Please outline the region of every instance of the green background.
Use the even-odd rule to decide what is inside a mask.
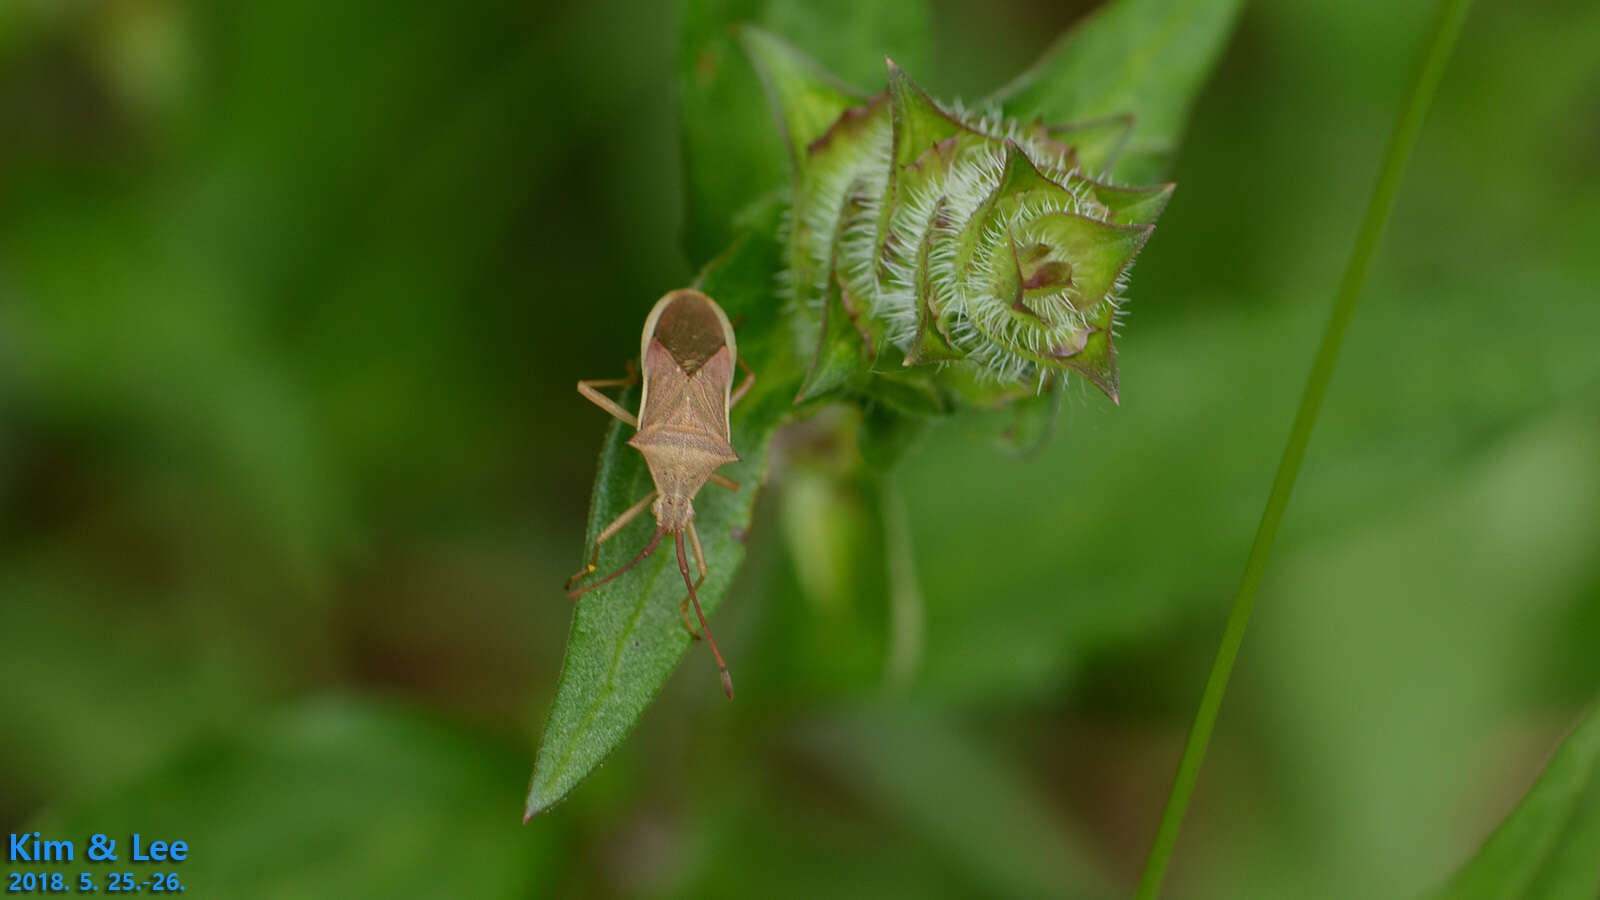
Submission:
[[[650,303],[691,276],[681,244],[683,163],[673,104],[676,13],[665,3],[446,4],[13,0],[0,6],[0,821],[80,843],[92,831],[189,841],[191,896],[666,897],[1094,896],[1131,887],[1147,847],[1324,318],[1429,13],[1428,4],[1278,0],[1250,5],[1196,108],[1172,175],[1180,187],[1136,268],[1120,349],[1122,407],[1075,382],[1052,442],[1026,459],[995,451],[979,422],[959,417],[925,434],[893,474],[923,605],[920,651],[884,685],[885,612],[870,487],[831,474],[805,429],[781,441],[742,571],[715,623],[742,692],[729,706],[698,647],[624,746],[561,806],[520,826],[521,800],[571,620],[560,582],[577,565],[603,415],[571,391],[576,378],[620,375]],[[1586,0],[1477,5],[1441,87],[1319,424],[1168,883],[1172,897],[1401,897],[1440,883],[1508,810],[1600,684],[1600,75],[1600,7]],[[979,97],[1017,73],[1084,10],[1077,4],[934,2],[932,59],[913,75],[938,97]]]

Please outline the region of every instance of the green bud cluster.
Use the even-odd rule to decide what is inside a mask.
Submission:
[[[1024,385],[1037,389],[1056,376],[1074,372],[1117,399],[1114,333],[1131,263],[1148,238],[1174,187],[1170,184],[1139,187],[1113,185],[1105,178],[1132,125],[1129,116],[1063,125],[1021,123],[936,103],[891,60],[886,91],[866,99],[840,85],[783,42],[754,28],[741,35],[764,80],[785,132],[796,175],[784,233],[786,264],[779,289],[792,303],[798,336],[812,362],[800,398],[822,395],[861,371],[887,372],[896,367],[937,365],[941,381],[1003,389]]]

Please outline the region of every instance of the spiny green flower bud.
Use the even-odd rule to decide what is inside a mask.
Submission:
[[[1117,400],[1114,330],[1131,262],[1148,237],[1174,186],[1124,187],[1104,180],[1133,121],[1121,116],[1071,125],[1023,124],[936,103],[890,60],[887,91],[871,98],[859,98],[779,39],[751,27],[741,37],[762,75],[786,135],[796,175],[784,237],[787,257],[780,289],[792,303],[799,336],[812,362],[799,399],[813,398],[838,387],[863,370],[886,374],[899,366],[939,366],[937,380],[968,396],[974,384],[989,386],[991,396],[1025,385],[1037,389],[1056,375],[1075,372]]]

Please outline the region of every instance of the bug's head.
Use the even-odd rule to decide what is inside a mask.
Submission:
[[[692,498],[664,492],[653,503],[652,512],[658,523],[666,533],[680,533],[686,530],[695,517]]]
[[[687,374],[695,372],[721,348],[727,345],[731,355],[736,353],[732,327],[724,311],[712,298],[694,289],[680,289],[668,293],[654,306],[646,320],[641,341],[641,359],[648,355],[651,342],[657,340]]]

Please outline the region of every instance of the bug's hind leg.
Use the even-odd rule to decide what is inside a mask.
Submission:
[[[737,361],[740,367],[747,375],[733,391],[730,397],[729,408],[736,406],[752,388],[756,380],[756,376],[753,370],[741,355]]]
[[[622,513],[602,530],[597,537],[589,563],[583,568],[568,578],[564,586],[564,590],[570,590],[574,583],[596,571],[601,545],[621,531],[624,527],[646,510],[657,495],[658,491],[652,490],[648,495]]]
[[[610,398],[601,393],[598,389],[602,387],[629,386],[638,383],[639,377],[631,362],[628,365],[629,376],[622,378],[580,380],[577,385],[577,389],[580,394],[616,418],[637,429],[638,421],[636,417]]]
[[[692,521],[687,528],[690,538],[690,544],[694,554],[699,577],[694,583],[694,588],[697,592],[706,578],[708,572],[703,549]],[[693,626],[688,611],[690,597],[687,593],[680,603],[680,611],[686,629],[694,640],[700,640],[700,635]]]

